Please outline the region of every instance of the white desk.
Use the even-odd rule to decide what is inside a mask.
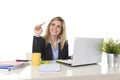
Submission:
[[[44,80],[120,80],[120,68],[108,68],[106,64],[102,65],[104,64],[91,65],[87,66],[71,67],[64,65],[61,64],[60,67],[61,65],[61,71],[59,72],[50,72],[42,73],[38,71],[38,67],[33,67],[30,65],[27,66],[23,68],[18,69],[8,72],[4,71],[0,71],[0,80],[2,79],[3,80],[8,79],[6,80],[11,80],[15,79],[19,80],[28,79],[37,80],[35,79]]]

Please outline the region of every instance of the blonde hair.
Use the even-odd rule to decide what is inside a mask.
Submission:
[[[66,37],[66,28],[65,21],[60,17],[54,17],[50,22],[47,27],[45,35],[43,36],[46,42],[46,46],[49,41],[50,33],[49,29],[52,22],[55,21],[60,21],[62,25],[62,29],[60,35],[57,37],[60,39],[60,43],[61,49],[62,49],[64,45],[66,40],[67,40]]]

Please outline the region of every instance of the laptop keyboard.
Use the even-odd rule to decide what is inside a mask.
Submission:
[[[69,60],[63,60],[63,63],[72,64],[72,60],[71,59]]]
[[[67,59],[69,60],[57,60],[56,62],[65,64],[70,65],[72,65],[73,61],[72,59]]]

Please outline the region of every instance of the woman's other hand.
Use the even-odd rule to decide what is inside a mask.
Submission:
[[[71,55],[70,58],[73,59],[73,55]]]
[[[43,32],[42,27],[42,25],[46,23],[44,21],[42,24],[38,25],[36,25],[34,29],[35,35],[36,37],[40,37],[41,33]]]

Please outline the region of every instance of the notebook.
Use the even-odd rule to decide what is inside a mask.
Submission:
[[[41,64],[39,67],[39,72],[59,72],[61,69],[59,64]]]
[[[102,53],[99,49],[100,45],[101,47],[101,43],[103,40],[103,38],[91,38],[77,37],[77,39],[76,37],[74,41],[73,54],[73,59],[71,60],[57,60],[56,62],[67,64],[71,66],[73,66],[86,65],[100,63],[101,62],[102,54],[100,53]]]

